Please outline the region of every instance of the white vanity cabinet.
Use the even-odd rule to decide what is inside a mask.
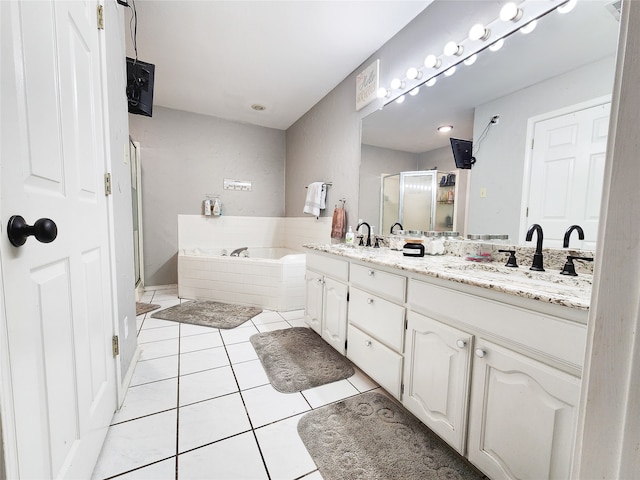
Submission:
[[[396,398],[401,399],[404,336],[405,326],[405,315],[406,277],[383,271],[378,269],[352,263],[350,269],[350,281],[351,285],[348,318],[348,342],[347,357]]]
[[[494,480],[503,479],[564,479],[570,477],[570,467],[576,427],[578,405],[580,393],[580,379],[525,356],[487,341],[479,340],[474,348],[472,387],[469,420],[468,459]]]
[[[347,314],[349,262],[319,255],[307,254],[306,263],[307,267],[305,276],[306,280],[306,296],[305,319],[306,323],[319,334],[328,343],[344,355],[347,335]]]
[[[468,395],[471,366],[471,357],[470,352],[473,346],[473,335],[428,317],[409,311],[405,347],[404,392],[402,401],[404,406],[461,454],[465,454]]]

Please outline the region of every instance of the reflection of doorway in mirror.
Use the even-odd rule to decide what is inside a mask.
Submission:
[[[380,205],[381,205],[380,234],[385,234],[390,231],[391,225],[400,221],[399,203],[400,199],[400,174],[387,175],[383,175],[382,178],[381,198]]]
[[[570,247],[594,250],[597,234],[603,179],[611,101],[601,99],[588,105],[582,104],[574,108],[538,117],[532,122],[531,134],[530,169],[529,180],[525,179],[525,206],[522,218],[526,224],[539,223],[544,229],[545,247],[562,247],[564,233],[569,226],[577,224],[584,228],[585,242],[580,242],[577,237],[571,240]]]

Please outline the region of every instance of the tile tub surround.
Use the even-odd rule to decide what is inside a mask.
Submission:
[[[332,254],[374,265],[393,268],[413,273],[492,290],[521,297],[582,310],[588,310],[590,302],[592,282],[592,275],[580,274],[576,277],[570,277],[559,274],[559,270],[552,270],[550,266],[546,272],[532,272],[525,264],[518,269],[505,267],[502,262],[494,262],[483,264],[467,261],[462,257],[454,255],[415,257],[404,257],[402,252],[383,247],[379,248],[348,246],[344,244],[307,244],[303,246],[310,250]]]

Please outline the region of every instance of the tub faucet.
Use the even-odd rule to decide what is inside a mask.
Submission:
[[[239,257],[241,252],[245,251],[249,248],[247,247],[242,247],[232,251],[229,255],[229,256],[234,257]]]
[[[584,232],[582,228],[578,225],[571,225],[566,231],[564,236],[563,247],[564,248],[568,248],[569,246],[569,242],[571,234],[574,230],[577,230],[578,234],[579,240],[584,240]]]
[[[361,222],[361,223],[357,225],[356,230],[357,230],[362,226],[366,226],[367,228],[367,236],[366,245],[367,247],[371,247],[371,229],[370,225],[366,222]],[[363,245],[362,238],[359,245],[361,246]]]
[[[543,232],[542,227],[538,224],[534,224],[529,227],[526,236],[526,241],[531,241],[534,231],[537,235],[537,239],[536,250],[533,257],[533,261],[530,270],[537,271],[545,271],[543,265],[542,245],[543,243]]]
[[[404,229],[401,223],[397,222],[390,227],[390,234],[393,234],[393,231],[394,227],[399,226],[400,230],[404,230]]]

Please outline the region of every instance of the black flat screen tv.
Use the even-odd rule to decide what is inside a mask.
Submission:
[[[475,163],[475,159],[472,155],[472,141],[452,138],[450,140],[456,167],[459,169],[471,169],[472,165]]]
[[[126,92],[128,103],[128,109],[129,113],[142,115],[152,117],[154,81],[155,65],[128,57],[126,58],[127,72],[127,83]]]

